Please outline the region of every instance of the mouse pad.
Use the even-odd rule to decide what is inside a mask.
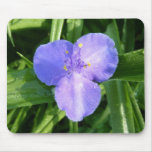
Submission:
[[[7,126],[9,131],[13,133],[120,133],[124,134],[135,133],[139,133],[144,129],[145,117],[144,88],[144,26],[141,20],[135,19],[13,19],[9,21],[7,28]]]

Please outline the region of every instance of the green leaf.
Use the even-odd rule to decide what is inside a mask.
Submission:
[[[127,133],[131,132],[131,133],[135,132],[133,115],[132,105],[131,104],[129,94],[127,87],[126,82],[112,80],[112,81],[103,82],[106,90],[107,95],[108,103],[110,109],[111,123],[112,128],[112,132],[117,133]]]
[[[42,19],[14,19],[9,22],[11,26],[10,26],[12,31],[30,28],[36,28],[34,29],[38,28],[37,29],[39,28],[48,29],[50,25],[50,20]]]
[[[109,24],[108,24],[105,34],[106,34],[114,40],[115,44],[115,45],[117,49],[120,54],[122,53],[122,51],[120,45],[121,47],[120,43],[121,45],[120,40],[119,33],[117,25],[116,20],[111,20],[113,21]]]
[[[32,128],[32,133],[35,129],[36,131],[36,127],[41,123],[41,121],[43,118],[44,113],[46,109],[46,104],[43,104],[39,105],[39,106],[35,114],[34,118],[34,122]]]
[[[134,50],[135,38],[135,27],[134,20],[132,19],[126,19],[124,20],[123,35],[122,39],[123,45],[123,49],[126,53],[127,52]]]
[[[41,132],[42,133],[51,133],[53,131],[53,127],[60,121],[65,117],[65,112],[60,110],[55,114],[54,114],[53,118],[49,121],[47,125]]]
[[[33,69],[27,69],[19,71],[8,72],[7,81],[7,108],[9,109],[21,107],[28,106],[45,103],[51,102],[51,101],[53,97],[51,94],[50,88],[43,84],[39,81],[34,73]]]
[[[9,37],[11,42],[13,46],[14,48],[15,46],[15,45],[12,34],[10,26],[10,22],[9,21],[7,28],[8,37]]]
[[[7,126],[15,119],[18,111],[18,109],[12,109],[12,111],[11,109],[9,113],[7,113]],[[8,126],[8,128],[9,128],[9,127]]]
[[[39,123],[40,124],[38,124],[33,128],[32,132],[37,133],[47,133],[52,132],[53,127],[63,118],[64,118],[65,114],[65,112],[60,110],[59,110],[57,106],[53,107],[51,106],[53,105],[49,104],[43,116],[43,117]]]
[[[137,82],[144,81],[144,50],[142,49],[140,50],[127,53],[124,54],[119,56],[119,61],[118,66],[116,70],[116,71],[111,79],[117,79],[129,81],[133,81]]]
[[[83,20],[81,19],[67,19],[67,35],[66,36],[67,40],[72,41],[70,42],[75,42],[81,35],[83,27]]]
[[[140,129],[141,132],[144,128],[144,124],[145,126],[144,121],[144,120],[139,107],[137,103],[137,101],[135,97],[134,92],[133,92],[131,87],[130,86],[128,82],[127,85],[129,93],[131,100],[132,105],[135,115],[135,116],[137,120],[136,121],[138,122]]]
[[[75,42],[81,35],[83,27],[83,20],[81,19],[67,19],[67,35],[66,36],[67,40],[72,41],[70,42]]]
[[[100,127],[100,125],[105,123],[106,122],[108,118],[110,113],[109,106],[107,105],[106,107],[99,118],[97,119],[96,120],[92,126],[92,128],[95,128],[93,129],[98,128],[99,125]]]
[[[113,81],[108,81],[104,83],[107,95],[108,103],[110,110],[111,124],[112,128],[112,132],[120,133],[124,133],[135,132],[135,129],[134,120],[132,116],[133,114],[132,106],[130,100],[127,88],[127,83],[119,80],[111,80]],[[127,77],[126,76],[126,71],[131,73],[131,76],[135,76],[133,71],[133,67],[138,65],[139,64],[135,65],[131,63],[133,62],[129,57],[124,56],[119,58],[119,64],[115,73],[113,77],[114,78],[118,79],[119,76],[121,76],[121,78],[130,78],[130,75],[127,75],[129,77]],[[114,41],[119,54],[123,54],[124,53],[122,49],[121,48],[120,38],[118,29],[116,21],[117,20],[113,20],[112,23],[107,26],[106,34],[108,34]],[[128,62],[127,61],[133,66],[127,67],[129,66],[125,64]],[[136,74],[139,73],[141,74],[141,71],[138,69]],[[127,62],[124,64],[122,64],[125,60]]]
[[[134,91],[134,94],[136,99],[139,106],[142,110],[145,110],[145,104],[144,99],[145,101],[144,94],[144,82],[139,82],[136,87]]]
[[[32,68],[33,67],[33,63],[28,59],[21,54],[22,53],[17,52],[17,53],[26,63],[29,68]]]
[[[63,26],[64,22],[64,19],[54,19],[52,20],[51,31],[50,38],[50,42],[52,42],[56,40],[59,40],[60,39]]]
[[[18,131],[25,120],[30,109],[29,107],[24,107],[26,108],[22,108],[19,112],[15,120],[15,121],[12,126],[11,131],[12,132],[17,133],[15,132],[19,132]]]
[[[78,133],[79,132],[78,129],[78,122],[74,122],[70,120],[69,121],[69,132],[72,133]]]

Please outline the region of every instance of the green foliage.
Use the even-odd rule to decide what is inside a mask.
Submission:
[[[51,89],[45,85],[40,82],[37,78],[33,70],[34,69],[30,69],[26,68],[26,69],[19,71],[8,72],[7,81],[7,87],[8,85],[7,92],[7,108],[10,109],[18,108],[19,107],[30,106],[38,104],[48,103],[52,97],[53,100],[53,95],[51,95]]]
[[[139,20],[123,19],[118,20],[104,19],[93,19],[89,20],[77,19],[55,19],[51,20],[43,19],[13,19],[8,24],[8,63],[7,86],[7,106],[8,110],[7,119],[7,125],[9,130],[15,133],[27,132],[40,133],[63,132],[68,132],[72,133],[76,132],[85,133],[131,133],[143,131],[144,126],[144,115],[145,111],[144,104],[144,53],[143,46],[144,48],[143,26]],[[85,34],[96,32],[107,33],[115,42],[116,47],[119,53],[119,63],[115,73],[109,81],[99,84],[102,90],[102,99],[100,104],[96,111],[91,115],[85,118],[82,122],[76,123],[68,120],[64,112],[58,109],[54,99],[54,87],[49,87],[38,80],[33,70],[33,65],[32,61],[35,50],[39,45],[60,39],[65,39],[74,43],[79,37]]]
[[[140,50],[138,50],[123,54],[119,56],[119,61],[118,66],[115,73],[112,78],[113,79],[117,79],[127,81],[140,82],[144,81],[144,50],[142,49]]]

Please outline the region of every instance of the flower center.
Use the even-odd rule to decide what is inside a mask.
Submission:
[[[71,57],[67,56],[69,53],[68,49],[67,51],[66,49],[65,53],[67,57],[66,58],[64,62],[64,66],[63,68],[66,72],[67,70],[68,75],[72,73],[74,71],[80,73],[82,69],[85,69],[91,66],[92,65],[88,62],[89,63],[85,63],[85,62],[81,60],[80,52],[82,50],[79,50],[79,51],[74,53]],[[78,44],[79,48],[83,47],[83,45],[84,44],[80,43]]]

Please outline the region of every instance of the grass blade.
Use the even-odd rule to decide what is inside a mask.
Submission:
[[[57,112],[55,115],[54,113],[53,119],[50,120],[47,125],[41,132],[42,133],[51,133],[53,131],[53,127],[60,121],[65,117],[65,112],[64,111],[61,111]]]
[[[15,45],[12,34],[10,26],[10,22],[9,21],[7,28],[8,37],[9,37],[11,42],[13,46],[14,48],[15,46]]]
[[[144,98],[145,100],[144,95],[144,82],[139,82],[136,87],[134,91],[134,94],[138,104],[140,108],[140,109],[145,110],[145,107]]]
[[[18,109],[13,109],[8,113],[7,114],[7,125],[8,125],[14,120],[16,115],[18,111]]]
[[[127,84],[127,88],[128,86],[129,93],[131,100],[132,105],[135,115],[136,118],[140,127],[140,131],[144,129],[145,123],[144,125],[144,120],[139,107],[138,105],[135,97],[131,87],[130,86],[128,82]]]
[[[78,133],[78,122],[74,122],[70,120],[69,121],[69,132],[72,133]]]
[[[26,63],[29,68],[32,68],[33,67],[33,63],[28,59],[21,54],[22,53],[17,52],[17,53]]]
[[[123,43],[123,50],[126,52],[132,51],[134,50],[135,38],[135,27],[134,20],[132,19],[126,19],[124,20],[123,33],[122,41]]]
[[[104,84],[106,91],[107,95],[108,103],[110,109],[111,123],[112,127],[112,131],[115,133],[127,133],[131,132],[131,133],[135,132],[134,123],[134,121],[132,115],[133,115],[132,106],[130,101],[129,94],[127,88],[126,82],[118,81],[112,80],[114,81],[104,82]]]
[[[37,133],[46,133],[51,132],[55,124],[61,120],[65,115],[65,113],[64,112],[59,110],[57,106],[56,107],[52,107],[52,106],[53,105],[49,104],[44,114],[42,119],[38,125],[34,128],[33,128],[32,132]]]
[[[126,82],[125,82],[118,80],[113,80],[108,82],[108,81],[104,83],[107,95],[108,103],[110,110],[111,124],[112,128],[112,132],[120,133],[124,133],[135,132],[134,121],[132,116],[133,112],[132,107],[129,96],[127,88]],[[119,54],[123,54],[124,53],[122,49],[121,48],[120,38],[118,29],[117,24],[115,20],[112,20],[112,23],[107,26],[106,34],[108,34],[114,41]],[[119,67],[124,60],[125,59],[119,59],[119,62],[118,71],[120,71],[119,76],[121,72],[127,74],[123,71],[125,70],[120,68]],[[114,78],[117,74],[117,72],[116,72],[114,76]],[[131,70],[132,72],[132,69]]]
[[[46,104],[43,104],[39,105],[39,106],[37,110],[34,118],[34,122],[32,128],[32,133],[35,129],[36,131],[36,128],[40,123],[43,118],[44,112],[46,109]]]
[[[67,40],[72,41],[70,42],[75,42],[81,35],[83,27],[83,20],[81,19],[67,19],[67,35],[66,36]]]
[[[15,133],[18,132],[21,126],[25,120],[27,116],[30,109],[29,107],[25,107],[27,108],[22,108],[19,112],[14,123],[13,124],[11,130],[11,132]]]
[[[92,128],[97,128],[100,124],[104,124],[107,120],[109,116],[110,112],[108,104],[102,113],[100,118],[99,119],[98,118],[96,122],[95,120],[95,122],[92,126]]]
[[[63,26],[64,22],[64,19],[53,19],[52,22],[51,29],[50,38],[50,42],[52,42],[56,40],[59,40],[60,39]]]
[[[40,28],[44,29],[48,29],[50,25],[50,20],[42,19],[14,19],[9,22],[11,25],[11,31],[22,30],[20,29],[25,29],[36,28],[34,29],[38,28],[36,29]]]
[[[120,40],[119,33],[117,25],[116,20],[111,20],[113,21],[109,24],[108,24],[105,34],[106,34],[114,40],[115,44],[116,47],[120,55],[121,54],[123,53],[121,48],[120,45],[121,47],[120,43],[121,45]]]

